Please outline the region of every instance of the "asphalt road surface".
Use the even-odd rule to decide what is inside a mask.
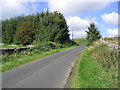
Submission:
[[[2,88],[64,88],[64,86],[65,84],[70,71],[78,55],[79,54],[85,49],[85,45],[80,45],[79,47],[68,50],[67,50],[57,53],[54,54],[38,60],[32,62],[28,64],[26,64],[17,68],[13,69],[3,73],[2,76]]]

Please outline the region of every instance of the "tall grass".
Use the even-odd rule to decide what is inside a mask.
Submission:
[[[110,80],[109,79],[110,83],[112,83],[116,86],[118,83],[118,62],[120,59],[118,52],[114,50],[108,49],[110,48],[106,45],[102,44],[102,45],[98,43],[100,42],[94,42],[96,43],[92,46],[88,48],[87,53],[87,54],[92,60],[97,61],[98,65],[99,63],[105,71],[106,72],[111,73],[109,74]]]
[[[73,80],[78,84],[71,83],[71,88],[77,88],[75,87],[79,88],[118,88],[118,63],[119,57],[116,51],[110,50],[108,46],[104,45],[100,45],[99,42],[95,42],[93,46],[91,46],[84,51],[81,56],[79,65],[76,73],[78,73],[76,77],[77,80]],[[73,81],[72,79],[71,82]],[[73,85],[74,87],[72,87]]]

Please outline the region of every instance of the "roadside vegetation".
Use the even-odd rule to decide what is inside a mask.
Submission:
[[[9,45],[14,44],[20,46],[34,45],[34,47],[30,47],[26,50],[22,51],[15,51],[14,53],[10,54],[6,52],[6,54],[2,55],[2,72],[6,71],[19,66],[27,63],[38,59],[54,53],[60,52],[60,51],[76,47],[76,44],[72,41],[70,40],[69,36],[69,32],[67,24],[63,14],[60,13],[56,11],[54,12],[50,12],[47,10],[46,12],[38,13],[35,15],[21,16],[12,18],[8,20],[3,20],[2,23],[3,34],[2,35],[2,43],[4,43],[4,46],[1,48],[5,47],[8,48],[13,46],[6,46]],[[14,48],[16,48],[15,46]]]
[[[70,87],[73,88],[118,88],[118,61],[120,57],[118,55],[116,51],[110,50],[108,46],[104,45],[100,45],[99,42],[95,42],[94,45],[91,46],[84,51],[79,59],[79,62],[77,67],[76,68],[77,70],[73,76],[70,83]]]
[[[39,47],[34,47],[30,48],[25,51],[19,52],[21,53],[17,52],[15,53],[10,55],[6,53],[5,55],[2,55],[2,66],[1,64],[2,68],[2,72],[9,70],[13,68],[15,68],[24,64],[31,62],[35,60],[37,60],[44,57],[58,52],[69,49],[77,47],[76,45],[67,45],[57,44],[56,46],[53,44],[49,42],[48,43],[44,43],[38,46]]]
[[[77,66],[72,68],[74,68],[72,76],[70,80],[70,88],[118,88],[118,62],[120,59],[120,57],[117,51],[113,50],[109,50],[111,49],[106,45],[98,43],[101,36],[94,23],[91,23],[89,27],[88,26],[88,31],[86,31],[87,33],[87,38],[86,36],[87,41],[86,45],[87,47],[83,52],[79,58],[78,56],[77,62],[79,63],[75,63],[75,66]]]
[[[73,39],[74,42],[78,44],[86,44],[87,42],[86,38],[75,38],[77,39]]]

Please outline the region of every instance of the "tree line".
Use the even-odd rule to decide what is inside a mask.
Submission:
[[[69,33],[68,27],[65,19],[63,15],[63,14],[60,13],[56,11],[54,12],[50,12],[47,10],[46,12],[38,13],[35,15],[21,16],[12,18],[8,20],[3,20],[2,23],[2,42],[5,44],[11,44],[26,45],[30,44],[34,42],[40,43],[46,41],[56,42],[62,44],[70,42]]]

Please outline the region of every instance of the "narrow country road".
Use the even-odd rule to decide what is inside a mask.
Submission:
[[[32,62],[28,64],[26,64],[17,68],[13,69],[3,73],[2,76],[2,88],[64,88],[65,83],[73,64],[76,59],[78,55],[79,54],[85,49],[85,45],[80,45],[79,47],[68,50],[67,50],[57,53],[54,54],[38,60]]]

